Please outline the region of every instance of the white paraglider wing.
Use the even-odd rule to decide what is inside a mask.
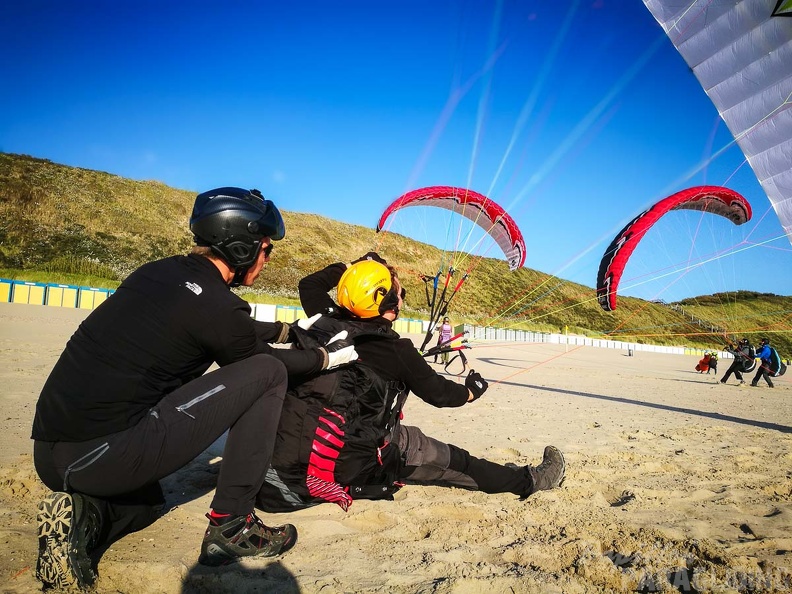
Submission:
[[[643,0],[694,73],[744,153],[776,212],[787,236],[792,243],[792,0],[692,0],[684,2],[677,0]]]

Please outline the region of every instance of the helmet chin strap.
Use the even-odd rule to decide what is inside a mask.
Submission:
[[[381,315],[388,311],[393,311],[398,318],[399,312],[399,295],[393,286],[387,293],[378,307],[379,314]]]
[[[245,267],[243,268],[239,267],[235,269],[233,278],[229,283],[229,287],[236,287],[241,286],[244,279],[250,267]]]

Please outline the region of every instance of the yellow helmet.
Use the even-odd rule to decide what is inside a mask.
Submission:
[[[340,305],[355,315],[361,318],[370,318],[380,315],[379,307],[383,300],[390,290],[392,285],[391,274],[388,268],[381,263],[371,260],[365,260],[349,266],[342,276],[337,286],[337,298]]]

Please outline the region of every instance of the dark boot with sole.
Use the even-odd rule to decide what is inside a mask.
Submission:
[[[562,453],[558,449],[553,446],[546,446],[543,457],[543,461],[537,466],[527,466],[524,470],[531,478],[533,486],[531,492],[531,494],[541,490],[548,490],[559,487],[563,481],[565,476],[565,460]]]

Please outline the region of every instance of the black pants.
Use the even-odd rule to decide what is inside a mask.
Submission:
[[[725,383],[733,372],[736,379],[742,381],[743,379],[741,370],[743,369],[743,362],[742,358],[737,357],[734,361],[730,366],[721,381]]]
[[[752,385],[757,386],[760,379],[763,378],[770,387],[774,386],[773,382],[772,382],[768,364],[762,361],[757,365],[757,371],[752,381]]]
[[[287,373],[282,363],[269,355],[256,355],[197,378],[167,395],[136,425],[122,432],[82,442],[34,442],[34,463],[41,480],[52,490],[84,493],[98,499],[105,506],[106,532],[103,539],[111,542],[126,533],[141,529],[153,522],[164,502],[158,481],[189,463],[228,430],[216,491],[210,507],[220,512],[242,515],[252,512],[255,496],[263,482],[271,457],[287,383]]]

